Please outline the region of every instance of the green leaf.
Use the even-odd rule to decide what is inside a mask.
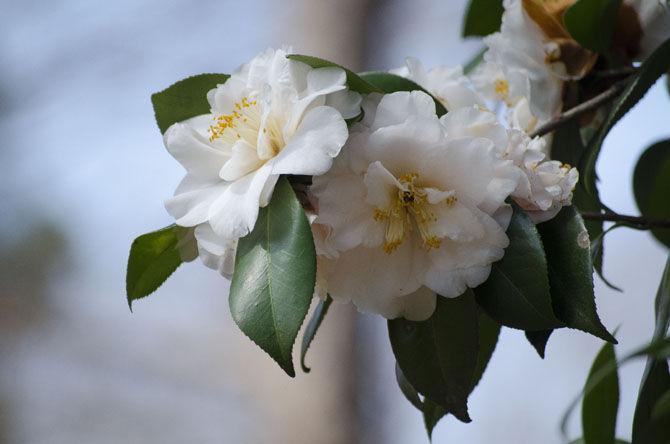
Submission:
[[[315,284],[316,264],[316,255],[309,223],[299,202],[286,178],[282,177],[278,181],[269,205],[261,209],[253,232],[238,241],[235,269],[230,288],[229,303],[233,319],[244,333],[274,359],[288,375],[295,376],[292,360],[292,348],[301,325],[309,309]]]
[[[287,56],[290,59],[305,63],[313,68],[336,67],[343,69],[345,71],[347,78],[347,83],[350,90],[363,94],[367,94],[375,92],[379,93],[383,93],[384,91],[368,82],[355,73],[340,65],[317,57],[297,54],[292,54]]]
[[[484,55],[489,48],[485,47],[480,50],[464,65],[463,70],[463,74],[467,75],[471,74],[474,70],[476,68],[482,63],[484,59]]]
[[[637,73],[633,76],[620,96],[614,103],[608,115],[600,129],[594,137],[581,161],[579,170],[586,189],[591,195],[595,195],[597,177],[595,167],[604,141],[611,128],[631,109],[632,109],[660,77],[664,73],[670,68],[670,39],[668,39],[655,50],[642,64]]]
[[[594,296],[591,256],[588,234],[581,217],[574,207],[570,206],[562,209],[556,217],[537,226],[541,236],[547,258],[550,286],[554,312],[558,318],[571,328],[575,328],[594,335],[609,342],[616,343],[615,339],[602,324],[597,314]]]
[[[655,421],[666,421],[670,419],[670,390],[666,390],[666,391],[658,400],[653,408],[651,418]]]
[[[407,380],[402,371],[396,362],[395,369],[396,381],[403,394],[408,401],[416,408],[421,411],[423,411],[424,405],[420,398],[418,393],[411,384]]]
[[[162,229],[139,236],[132,243],[128,260],[126,280],[127,301],[132,311],[132,301],[148,296],[155,291],[179,266],[182,262],[178,248],[177,225],[171,225]]]
[[[474,371],[471,392],[478,385],[489,362],[492,356],[498,341],[501,326],[487,315],[480,309],[478,315],[479,333],[478,331],[479,343],[479,347],[476,366]],[[424,419],[424,422],[429,438],[432,437],[432,431],[441,418],[447,414],[445,409],[426,398],[424,401],[422,410]]]
[[[611,46],[612,36],[617,15],[619,11],[621,0],[579,0],[566,10],[563,16],[563,20],[566,28],[570,34],[581,46],[596,52],[603,54],[607,53]]]
[[[585,387],[592,387],[585,394],[582,405],[582,424],[585,444],[610,444],[614,441],[619,400],[619,383],[617,371],[608,372],[607,376],[594,381],[595,376],[604,369],[608,369],[612,365],[616,366],[616,355],[612,344],[606,343],[596,357],[591,368]]]
[[[580,438],[570,442],[570,444],[585,444],[584,438]],[[614,444],[632,444],[628,441],[618,439],[613,440]]]
[[[360,77],[367,82],[384,91],[384,93],[391,93],[399,91],[412,91],[417,90],[425,92],[432,97],[435,103],[437,116],[445,115],[447,111],[443,104],[429,92],[415,82],[411,80],[391,73],[378,71],[369,72],[361,73]]]
[[[184,79],[172,85],[166,89],[151,96],[151,100],[154,108],[155,116],[159,128],[162,134],[173,124],[196,116],[210,113],[210,105],[207,99],[207,92],[226,82],[230,75],[224,74],[201,74]]]
[[[450,299],[438,296],[436,310],[428,320],[419,322],[407,320],[403,318],[389,320],[388,325],[390,340],[397,362],[410,384],[419,392],[441,406],[447,411],[463,422],[470,422],[467,407],[467,399],[471,390],[473,378],[477,363],[478,349],[478,318],[477,307],[471,290],[456,298]]]
[[[652,219],[670,219],[670,181],[670,139],[654,143],[640,157],[635,168],[633,181],[633,185],[636,202],[643,216]],[[670,247],[670,228],[656,228],[651,231],[655,237],[665,245]]]
[[[539,331],[526,331],[525,335],[527,339],[535,349],[541,358],[544,359],[545,355],[546,346],[549,338],[553,331],[554,330],[543,330]]]
[[[536,227],[523,210],[515,206],[507,232],[510,242],[502,259],[492,265],[490,276],[485,283],[475,289],[478,304],[495,320],[501,324],[509,327],[528,330],[542,330],[551,329],[562,325],[553,313],[547,269],[547,264],[542,243]]]
[[[649,357],[643,376],[633,420],[633,442],[637,444],[647,444],[664,443],[670,441],[670,429],[664,421],[654,421],[652,417],[654,408],[664,393],[670,390],[670,372],[666,358]],[[669,256],[657,294],[655,302],[656,323],[651,342],[660,341],[665,337],[670,326],[670,256]]]
[[[326,315],[333,300],[330,296],[327,296],[325,300],[319,300],[319,301],[307,326],[302,339],[301,350],[301,368],[305,373],[309,373],[311,370],[306,366],[305,361],[306,354],[315,336],[317,331]]]
[[[501,25],[503,10],[503,0],[471,0],[465,15],[462,30],[462,37],[481,36],[486,36],[499,30]]]

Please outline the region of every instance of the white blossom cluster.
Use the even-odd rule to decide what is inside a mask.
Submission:
[[[487,280],[493,262],[501,259],[509,242],[506,233],[514,200],[537,224],[549,219],[570,202],[578,177],[576,169],[547,158],[546,140],[528,136],[536,127],[560,113],[564,81],[582,76],[591,61],[586,53],[581,66],[565,66],[559,53],[569,47],[556,29],[548,34],[546,22],[538,24],[535,0],[506,0],[501,31],[485,39],[488,49],[480,66],[469,79],[459,67],[425,69],[417,59],[409,58],[405,67],[392,71],[419,84],[433,95],[419,91],[361,95],[348,89],[345,70],[333,67],[315,69],[286,57],[290,49],[266,50],[234,72],[228,80],[207,94],[212,113],[172,125],[164,135],[166,148],[188,172],[165,207],[180,226],[192,227],[202,261],[228,278],[232,273],[237,242],[254,228],[260,208],[267,206],[280,175],[305,175],[314,177],[307,196],[311,202],[309,213],[318,258],[316,293],[340,301],[351,301],[360,309],[392,318],[425,319],[435,310],[436,296],[455,297]],[[438,118],[434,98],[442,103],[449,113]],[[502,121],[493,110],[500,104],[508,110]],[[359,122],[347,126],[347,120],[359,117]]]

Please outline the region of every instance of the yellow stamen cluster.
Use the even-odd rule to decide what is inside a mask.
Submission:
[[[235,104],[232,114],[220,115],[215,118],[215,124],[210,126],[209,131],[210,135],[209,140],[212,142],[218,139],[223,139],[232,143],[235,139],[240,139],[246,136],[245,132],[250,128],[241,128],[239,124],[243,123],[245,127],[248,127],[254,124],[257,135],[258,130],[259,116],[256,100],[250,100],[246,97]]]
[[[442,240],[431,233],[431,225],[436,222],[437,218],[430,208],[425,189],[417,185],[418,174],[414,173],[402,175],[398,180],[402,186],[398,189],[389,208],[385,210],[376,208],[373,215],[375,221],[386,223],[384,249],[387,254],[394,252],[401,244],[415,224],[423,241],[424,247],[428,249],[440,247]],[[453,206],[458,199],[454,196],[450,196],[443,202],[449,207]]]
[[[496,79],[494,82],[494,90],[496,94],[504,100],[506,100],[509,94],[509,84],[507,80],[503,79]]]

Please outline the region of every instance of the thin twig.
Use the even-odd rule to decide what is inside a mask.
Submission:
[[[596,96],[564,112],[538,128],[537,130],[530,134],[531,138],[544,135],[556,129],[568,121],[597,108],[615,98],[622,92],[627,83],[623,81],[614,84],[608,89]]]
[[[634,225],[638,228],[642,229],[663,228],[670,228],[670,219],[649,219],[641,216],[621,215],[623,214],[604,212],[606,213],[588,212],[581,213],[584,220],[604,221],[617,222],[622,222]]]

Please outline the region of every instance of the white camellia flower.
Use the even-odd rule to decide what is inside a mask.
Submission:
[[[517,189],[511,194],[514,199],[527,213],[534,223],[541,223],[554,217],[563,207],[571,204],[574,189],[579,177],[576,169],[558,161],[546,159],[545,148],[545,140],[538,137],[531,139],[525,134],[519,131],[509,130],[509,144],[504,154],[505,158],[513,161],[522,173]]]
[[[484,102],[477,92],[476,93],[469,80],[463,73],[461,66],[451,67],[441,66],[426,70],[421,62],[417,59],[409,56],[406,60],[406,65],[400,68],[390,70],[391,73],[410,79],[425,89],[441,102],[448,111],[466,106],[477,105],[484,106]]]
[[[576,169],[557,161],[549,160],[546,155],[546,140],[538,137],[532,139],[522,131],[511,129],[505,130],[501,128],[495,116],[491,113],[482,112],[474,108],[470,107],[452,111],[446,131],[454,137],[483,137],[493,140],[501,158],[512,161],[518,172],[518,184],[511,196],[528,214],[535,223],[541,223],[554,217],[562,207],[571,204],[573,191],[578,179],[578,173]]]
[[[435,308],[435,293],[448,297],[460,296],[468,287],[476,287],[488,278],[491,264],[501,258],[508,243],[505,232],[510,215],[505,200],[518,184],[518,170],[500,155],[507,145],[506,131],[501,125],[491,131],[478,123],[483,118],[496,118],[493,114],[474,106],[466,108],[471,114],[450,112],[438,120],[433,99],[422,91],[391,93],[382,97],[373,95],[365,101],[365,119],[352,133],[349,141],[329,172],[314,179],[312,191],[317,201],[318,214],[314,228],[317,249],[330,294],[336,301],[352,300],[360,310],[379,313],[388,318],[402,316],[416,320],[428,318]]]
[[[230,274],[236,240],[250,232],[254,227],[259,209],[269,203],[277,180],[281,174],[318,175],[327,172],[349,135],[345,120],[360,114],[360,95],[347,89],[345,72],[339,68],[313,69],[307,65],[286,58],[288,49],[276,50],[268,49],[235,71],[225,83],[207,93],[212,113],[171,125],[163,136],[167,150],[186,170],[186,175],[171,198],[166,201],[166,208],[180,226],[193,227],[201,255],[206,263],[226,275]]]
[[[595,55],[577,45],[551,11],[551,1],[546,4],[532,0],[505,0],[501,27],[501,31],[484,38],[489,50],[484,55],[484,63],[472,74],[472,81],[480,92],[489,100],[502,101],[512,110],[511,124],[522,131],[530,132],[560,112],[562,107],[563,84],[566,80],[581,78],[595,62]],[[566,4],[570,2],[554,2],[558,4]]]

